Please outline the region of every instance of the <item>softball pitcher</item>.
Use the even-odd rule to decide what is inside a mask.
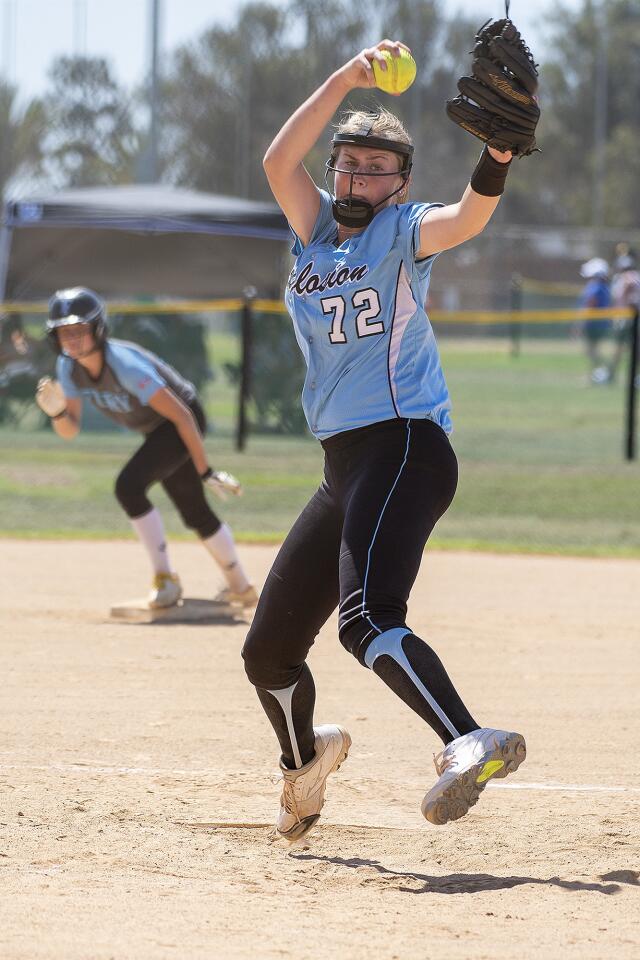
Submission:
[[[182,585],[170,562],[161,515],[148,498],[148,488],[159,481],[175,505],[186,527],[194,530],[219,567],[226,583],[215,599],[222,605],[256,606],[257,595],[238,558],[231,531],[211,509],[204,494],[205,486],[224,499],[226,494],[239,495],[242,487],[231,474],[209,468],[202,438],[206,429],[205,415],[192,384],[158,356],[130,342],[110,338],[107,334],[106,305],[94,291],[81,287],[56,291],[50,302],[47,335],[57,355],[56,380],[42,378],[36,392],[36,402],[51,419],[55,432],[64,439],[73,439],[80,431],[83,400],[89,400],[109,418],[144,435],[143,443],[119,473],[115,486],[115,495],[149,556],[154,577],[149,598],[150,607],[168,607],[178,602],[182,594]]]
[[[266,583],[243,652],[246,671],[280,743],[283,784],[277,831],[290,841],[302,837],[320,817],[327,777],[346,759],[352,739],[341,725],[313,725],[315,685],[305,658],[319,630],[338,605],[340,642],[363,666],[370,669],[432,728],[445,746],[436,761],[437,781],[422,800],[422,813],[434,825],[464,816],[491,777],[506,777],[525,759],[525,740],[519,733],[481,726],[470,713],[436,653],[406,622],[407,602],[430,533],[451,502],[457,484],[457,461],[448,437],[451,428],[449,396],[433,332],[423,307],[435,256],[481,232],[498,204],[512,153],[486,148],[459,203],[448,205],[408,201],[414,146],[400,121],[388,111],[346,113],[332,139],[327,178],[333,177],[333,193],[317,188],[302,163],[351,89],[374,86],[372,62],[383,60],[382,50],[397,55],[403,44],[385,41],[366,49],[340,68],[289,118],[267,151],[263,164],[273,192],[295,234],[295,260],[285,299],[308,367],[302,401],[310,428],[325,449],[324,478],[280,549]]]

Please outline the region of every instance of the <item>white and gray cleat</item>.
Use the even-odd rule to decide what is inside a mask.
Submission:
[[[325,789],[328,776],[337,770],[346,758],[351,744],[351,738],[347,731],[336,725],[324,725],[315,728],[315,757],[301,768],[292,770],[281,765],[283,784],[279,813],[276,824],[277,834],[290,841],[299,840],[313,827],[319,818],[324,802]]]
[[[432,824],[441,825],[464,816],[476,802],[490,779],[503,778],[515,771],[526,758],[526,744],[523,736],[517,733],[487,728],[481,728],[453,740],[434,760],[439,779],[422,801],[421,810],[426,819]]]

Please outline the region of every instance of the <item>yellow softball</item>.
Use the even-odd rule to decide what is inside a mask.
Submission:
[[[376,85],[380,89],[392,95],[398,95],[404,92],[414,82],[416,75],[416,64],[411,54],[407,51],[401,48],[399,57],[384,49],[382,53],[388,69],[382,70],[379,60],[373,60],[372,64]]]

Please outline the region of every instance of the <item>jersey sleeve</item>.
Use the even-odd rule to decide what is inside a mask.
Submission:
[[[109,344],[107,348],[107,362],[125,390],[135,397],[143,405],[148,405],[150,399],[158,390],[167,386],[166,381],[147,358],[134,350],[121,344],[115,345]]]
[[[320,200],[320,206],[317,218],[308,245],[319,242],[330,242],[335,238],[337,230],[336,222],[333,217],[332,208],[332,200],[329,194],[323,190],[319,190]],[[295,256],[299,256],[303,251],[305,246],[292,228],[290,227],[294,236],[294,242],[291,248],[291,253]]]
[[[70,398],[76,398],[81,396],[81,393],[72,381],[71,374],[73,362],[70,358],[61,355],[57,357],[56,366],[56,377],[62,388],[65,397]]]
[[[401,215],[399,228],[403,233],[406,243],[405,253],[407,260],[414,262],[414,268],[419,276],[427,276],[438,253],[419,260],[415,259],[420,246],[420,228],[425,214],[432,209],[443,207],[443,203],[435,202],[433,203],[408,203],[400,207]]]

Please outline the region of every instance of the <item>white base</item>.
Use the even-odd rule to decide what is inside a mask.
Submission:
[[[126,601],[112,606],[109,615],[112,620],[133,623],[230,623],[245,620],[242,609],[210,600],[197,598],[184,598],[173,606],[161,608],[151,608],[147,600],[143,598]]]

